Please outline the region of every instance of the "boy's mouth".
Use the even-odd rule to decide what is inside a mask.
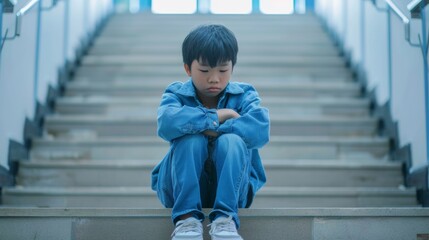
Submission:
[[[211,87],[206,90],[209,92],[216,92],[220,91],[220,88],[215,87]]]

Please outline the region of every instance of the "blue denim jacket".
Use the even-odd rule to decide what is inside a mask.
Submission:
[[[158,135],[162,138],[172,143],[174,139],[189,134],[197,134],[207,130],[213,130],[220,134],[225,133],[232,133],[240,136],[252,152],[251,157],[251,164],[253,168],[251,171],[251,178],[250,182],[253,194],[262,187],[266,180],[264,169],[259,155],[258,150],[269,141],[270,124],[269,119],[268,109],[260,106],[260,98],[254,87],[246,83],[230,82],[227,86],[219,100],[218,104],[218,108],[227,108],[234,109],[240,116],[239,118],[226,120],[223,124],[219,124],[217,114],[215,109],[208,109],[204,107],[197,97],[192,80],[188,80],[186,83],[176,82],[167,87],[163,95],[158,112]],[[152,171],[152,189],[156,191],[159,169],[161,163]],[[163,160],[168,159],[172,152],[169,152]]]

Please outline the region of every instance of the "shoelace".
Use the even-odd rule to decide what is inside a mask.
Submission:
[[[186,220],[178,226],[176,227],[171,236],[172,237],[176,235],[177,233],[196,232],[203,234],[202,233],[202,227],[199,223],[198,220],[194,219],[196,220],[192,220],[186,221]]]
[[[208,225],[208,226],[212,226],[210,232],[208,233],[212,234],[215,232],[224,232],[222,231],[229,232],[236,232],[236,229],[235,224],[232,220],[232,216],[227,217],[229,218],[224,218],[215,220],[215,221]]]

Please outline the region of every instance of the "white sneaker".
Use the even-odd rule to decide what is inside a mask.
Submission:
[[[184,220],[178,221],[176,225],[175,229],[171,236],[172,236],[172,240],[203,240],[203,230],[201,221],[195,218],[191,217]]]
[[[243,240],[239,234],[237,232],[236,226],[234,221],[232,220],[232,216],[227,217],[229,218],[223,217],[219,217],[214,221],[210,224],[207,226],[211,226],[210,232],[211,238],[213,240]]]

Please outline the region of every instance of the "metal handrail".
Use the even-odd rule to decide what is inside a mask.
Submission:
[[[429,2],[429,0],[413,0],[407,5],[407,9],[411,12],[411,17],[414,18],[421,18],[421,9],[425,8],[425,7]]]
[[[405,29],[405,38],[411,45],[410,38],[410,22],[409,18],[405,16],[405,15],[392,0],[385,0],[388,5],[394,12],[402,21],[404,25]]]
[[[19,11],[17,12],[16,17],[15,28],[15,32],[13,36],[11,37],[7,37],[7,33],[3,40],[12,40],[21,35],[22,20],[23,16],[37,4],[40,0],[33,0],[31,1]]]

